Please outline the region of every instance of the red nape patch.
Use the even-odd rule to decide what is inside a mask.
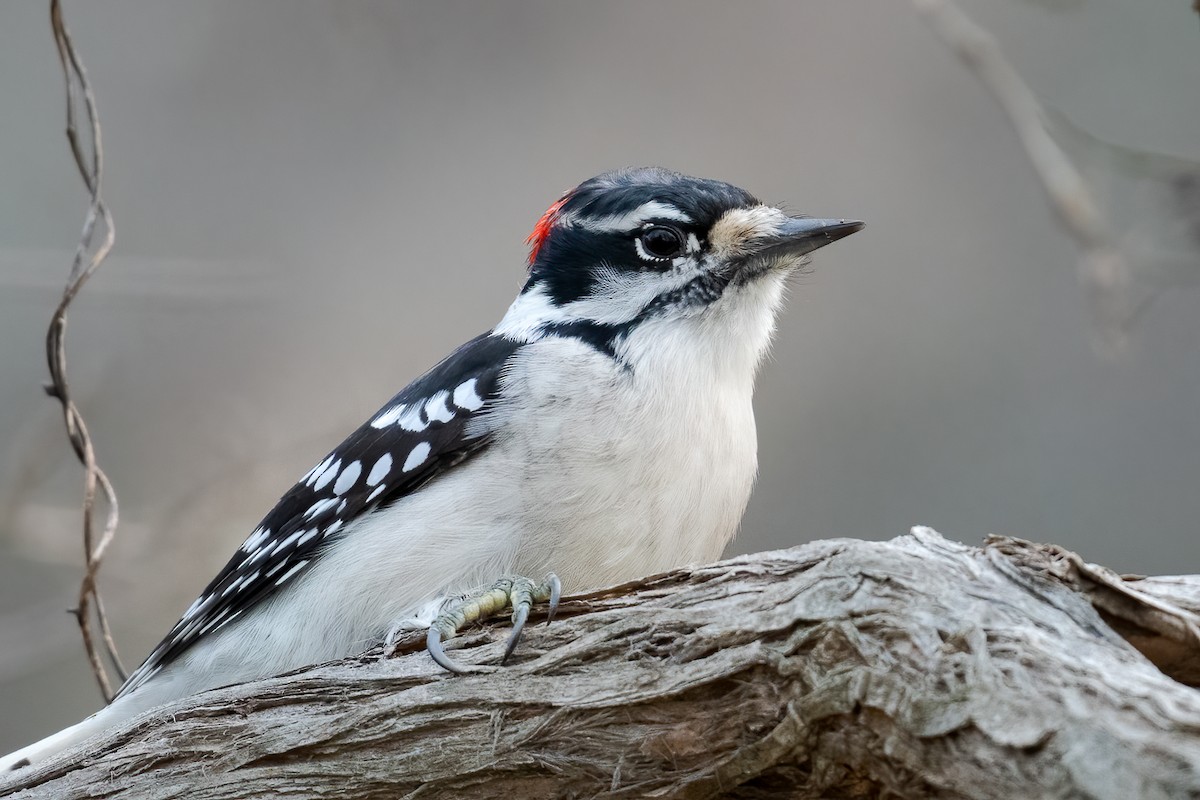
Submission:
[[[569,197],[565,195],[549,207],[539,220],[525,241],[525,243],[531,247],[527,262],[532,266],[544,242],[557,219],[559,211]]]

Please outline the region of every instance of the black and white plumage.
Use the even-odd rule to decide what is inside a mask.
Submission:
[[[737,529],[756,472],[756,437],[751,403],[755,373],[769,342],[785,281],[810,251],[858,230],[862,223],[789,216],[729,184],[647,168],[608,173],[583,183],[550,207],[531,235],[530,278],[496,328],[467,343],[401,392],[314,467],[283,497],[106,708],[83,722],[0,760],[0,770],[39,760],[148,709],[193,693],[359,652],[401,625],[428,625],[446,598],[487,585],[500,575],[557,573],[570,590],[586,589],[717,557]]]
[[[495,396],[500,369],[518,345],[513,340],[482,334],[464,345],[389,401],[372,419],[362,425],[285,494],[139,668],[125,682],[117,696],[128,695],[203,636],[230,624],[264,597],[296,577],[335,541],[348,522],[387,506],[392,499],[404,496],[481,449],[487,442],[486,429],[475,418]]]

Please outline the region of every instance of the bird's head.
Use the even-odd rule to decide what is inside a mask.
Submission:
[[[786,277],[807,261],[808,253],[861,229],[862,222],[794,216],[761,202],[743,189],[719,181],[695,178],[659,168],[638,168],[609,172],[586,181],[564,195],[546,211],[529,237],[529,279],[496,332],[526,341],[554,334],[574,334],[615,355],[642,325],[659,328],[692,319],[693,330],[708,329],[720,334],[722,326],[746,324],[763,329],[759,349],[765,348]]]

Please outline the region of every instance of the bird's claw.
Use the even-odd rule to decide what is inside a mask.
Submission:
[[[448,657],[442,643],[452,637],[469,624],[488,617],[511,605],[513,627],[501,663],[506,663],[517,645],[532,605],[539,602],[549,602],[547,625],[555,616],[561,595],[561,584],[557,576],[551,572],[541,584],[535,584],[527,578],[515,576],[501,578],[490,587],[477,594],[462,599],[443,611],[428,629],[427,649],[434,662],[452,673],[465,673],[465,669]]]

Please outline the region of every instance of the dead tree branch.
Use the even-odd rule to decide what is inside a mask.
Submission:
[[[123,681],[125,676],[109,627],[96,579],[106,550],[113,540],[118,521],[118,503],[114,489],[105,472],[98,466],[92,441],[82,415],[71,396],[67,376],[65,341],[68,308],[84,285],[107,256],[114,244],[115,234],[112,217],[102,198],[103,148],[95,98],[85,70],[65,25],[59,0],[50,0],[51,24],[66,83],[66,133],[73,158],[91,198],[79,243],[62,297],[51,319],[46,338],[46,352],[50,375],[46,392],[60,402],[70,443],[85,472],[82,522],[85,569],[74,614],[78,622],[89,661],[106,702],[112,698],[112,688],[91,628],[93,612],[99,626],[101,639],[108,657]],[[107,515],[99,538],[95,536],[96,489],[105,496]],[[86,135],[81,137],[77,122],[81,101],[87,125]]]
[[[890,542],[826,541],[662,575],[564,602],[562,621],[528,630],[514,664],[453,677],[435,668],[414,640],[389,660],[373,654],[205,694],[140,718],[82,749],[21,775],[25,798],[189,798],[311,797],[372,798],[497,797],[838,798],[1189,797],[1200,796],[1200,694],[1192,687],[1199,673],[1200,577],[1124,579],[1056,547],[999,538],[975,549],[920,529]],[[463,664],[495,665],[507,631],[502,628],[469,635],[454,656]]]

